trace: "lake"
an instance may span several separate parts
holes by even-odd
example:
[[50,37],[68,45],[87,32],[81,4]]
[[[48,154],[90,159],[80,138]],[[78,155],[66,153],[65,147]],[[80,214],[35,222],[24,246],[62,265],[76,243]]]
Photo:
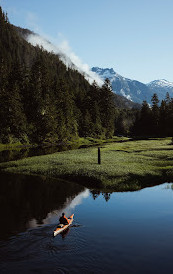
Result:
[[[1,217],[0,236],[0,273],[85,273],[169,273],[173,272],[172,254],[173,250],[173,194],[172,185],[168,183],[134,192],[104,193],[94,190],[90,190],[79,185],[47,178],[20,175],[0,174],[0,213]],[[53,231],[56,227],[60,216],[63,211],[68,216],[74,213],[74,221],[71,227],[63,234],[53,237]]]

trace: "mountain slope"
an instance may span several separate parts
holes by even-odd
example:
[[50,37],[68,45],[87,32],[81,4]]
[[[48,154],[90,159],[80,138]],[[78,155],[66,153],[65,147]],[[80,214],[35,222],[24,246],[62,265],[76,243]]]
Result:
[[94,137],[109,138],[114,134],[115,126],[115,102],[113,102],[113,95],[106,80],[102,88],[94,83],[91,85],[79,71],[76,67],[67,67],[61,59],[59,55],[44,49],[43,47],[33,46],[25,40],[30,31],[18,28],[10,24],[7,17],[0,7],[0,20],[1,24],[0,33],[0,143],[38,143],[38,144],[67,142],[69,140],[87,136]]
[[160,80],[155,80],[147,84],[147,85],[150,89],[153,92],[157,93],[159,98],[165,98],[166,92],[168,92],[171,98],[172,96],[173,98],[173,84],[172,82],[168,82],[167,80],[162,79]]
[[[135,103],[122,95],[114,94],[113,98],[115,106],[115,107],[120,108],[126,108],[128,109],[135,108],[139,109],[141,106],[140,104],[136,103]],[[16,29],[20,36],[24,38],[27,41],[31,41],[31,37],[35,37],[36,41],[37,41],[44,44],[43,45],[47,44],[45,45],[53,49],[54,45],[53,45],[42,37],[38,35],[27,29],[23,29],[19,27],[16,27]],[[60,51],[59,52],[57,46],[54,50],[58,52],[58,56],[62,61],[65,64],[72,69],[77,70],[75,69],[79,69],[71,62],[70,58]],[[103,84],[105,78],[102,79],[96,72],[92,71],[91,70],[92,74],[88,75],[86,73],[82,72],[82,73],[86,79],[90,78],[90,80],[94,80],[99,84]]]
[[92,67],[92,71],[96,72],[103,80],[107,78],[111,81],[113,91],[117,94],[122,95],[128,99],[134,102],[141,103],[145,100],[149,103],[151,103],[151,98],[153,94],[153,93],[157,93],[160,100],[165,99],[166,92],[169,92],[171,98],[173,95],[173,83],[171,83],[165,80],[162,80],[154,81],[148,84],[144,84],[138,81],[129,79],[121,76],[122,75],[117,74],[113,69],[105,68],[105,69],[97,67]]
[[83,64],[79,57],[74,54],[69,47],[64,47],[56,45],[52,43],[48,40],[42,36],[27,29],[23,29],[19,27],[15,27],[20,36],[26,40],[29,43],[34,46],[38,46],[51,53],[53,53],[58,56],[59,59],[65,64],[66,68],[67,68],[78,71],[79,73],[83,75],[86,80],[91,84],[95,81],[96,81],[99,86],[103,86],[103,82],[98,75],[91,70],[87,64]]

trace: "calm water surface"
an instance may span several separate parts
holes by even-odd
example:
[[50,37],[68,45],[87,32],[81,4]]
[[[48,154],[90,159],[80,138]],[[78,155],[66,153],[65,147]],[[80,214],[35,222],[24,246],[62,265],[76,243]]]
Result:
[[4,162],[16,160],[34,156],[37,156],[51,154],[57,152],[75,149],[80,148],[78,144],[69,145],[65,144],[58,144],[60,145],[52,146],[47,146],[29,147],[18,147],[18,149],[10,150],[6,150],[0,151],[0,162]]
[[[0,273],[122,273],[173,273],[173,264],[172,260],[173,248],[173,191],[170,184],[165,184],[135,192],[117,193],[101,193],[84,188],[78,185],[39,177],[7,175],[0,174],[0,213],[1,217],[0,236]],[[59,235],[53,238],[53,231],[58,223],[58,218],[63,211],[68,215],[74,213],[74,220],[73,224],[65,234]]]

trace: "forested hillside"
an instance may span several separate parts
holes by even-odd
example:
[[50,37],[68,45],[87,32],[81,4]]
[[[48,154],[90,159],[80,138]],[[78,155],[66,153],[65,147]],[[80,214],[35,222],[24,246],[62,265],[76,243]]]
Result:
[[143,136],[161,136],[159,137],[168,136],[173,136],[173,98],[170,98],[169,93],[166,94],[165,100],[162,100],[160,104],[157,94],[155,93],[152,97],[151,102],[152,100],[152,104],[151,108],[146,101],[143,102],[142,107],[136,118],[132,131],[134,135]]
[[131,104],[128,100],[112,93],[110,83],[107,78],[101,88],[94,81],[92,85],[76,70],[67,68],[57,55],[47,52],[43,48],[35,47],[30,44],[22,37],[21,32],[24,36],[26,31],[10,24],[6,15],[0,7],[0,143],[13,143],[17,142],[24,143],[56,143],[87,136],[101,138],[107,138],[111,137],[115,134],[120,134],[127,135],[131,134],[144,135],[173,135],[171,124],[173,124],[173,100],[167,96],[167,101],[162,101],[160,108],[157,103],[151,108],[144,102],[141,112],[138,105]]
[[19,34],[15,27],[10,24],[6,15],[0,9],[0,22],[1,26],[0,33],[0,142],[5,143],[20,141],[21,142],[41,143],[46,142],[57,142],[70,139],[78,136],[109,137],[113,135],[114,131],[114,114],[115,110],[112,98],[112,94],[108,81],[100,89],[94,82],[91,86],[80,73],[75,70],[69,69],[60,61],[57,55],[50,53],[38,47],[34,47],[25,41]]

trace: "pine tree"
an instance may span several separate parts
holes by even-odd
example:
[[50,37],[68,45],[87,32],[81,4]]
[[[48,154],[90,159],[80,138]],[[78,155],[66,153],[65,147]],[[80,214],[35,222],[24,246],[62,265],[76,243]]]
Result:
[[152,129],[153,134],[157,136],[159,133],[159,107],[158,105],[159,101],[158,97],[156,93],[154,93],[151,100],[152,102],[152,125],[153,131]]
[[159,110],[159,135],[164,136],[166,136],[166,127],[168,116],[167,107],[166,100],[162,100],[161,103]]
[[166,105],[170,105],[168,104],[172,101],[171,100],[169,93],[167,91],[165,98]]
[[63,80],[62,79],[59,83],[55,83],[56,96],[56,100],[57,118],[56,116],[57,124],[57,130],[58,138],[60,141],[65,140],[67,140],[77,136],[77,127],[78,127],[76,119],[74,113],[74,102],[70,93],[67,86]]
[[8,78],[8,74],[7,65],[2,58],[0,65],[0,140],[2,143],[6,143],[8,140],[8,135],[10,130],[9,127],[8,120],[9,104],[8,102],[9,96],[7,92]]
[[172,127],[173,123],[173,98],[171,98],[170,103],[166,106],[167,114],[166,126],[167,136],[173,136],[173,125]]
[[105,131],[105,136],[108,138],[113,136],[114,132],[114,121],[115,109],[113,101],[113,97],[111,85],[109,79],[106,79],[101,89],[100,96],[100,109],[102,125]]
[[5,90],[6,98],[6,114],[4,124],[5,122],[4,128],[8,128],[8,135],[7,133],[8,142],[10,142],[10,138],[16,137],[18,140],[22,142],[27,140],[26,135],[26,119],[25,115],[21,98],[20,83],[21,83],[22,73],[18,64],[16,64],[15,66],[14,64],[12,71],[9,73],[8,78],[8,84],[6,87],[6,92]]
[[136,114],[136,119],[134,123],[133,129],[132,130],[133,134],[141,136],[148,136],[152,135],[152,112],[147,102],[147,101],[144,100],[142,104],[141,110]]

